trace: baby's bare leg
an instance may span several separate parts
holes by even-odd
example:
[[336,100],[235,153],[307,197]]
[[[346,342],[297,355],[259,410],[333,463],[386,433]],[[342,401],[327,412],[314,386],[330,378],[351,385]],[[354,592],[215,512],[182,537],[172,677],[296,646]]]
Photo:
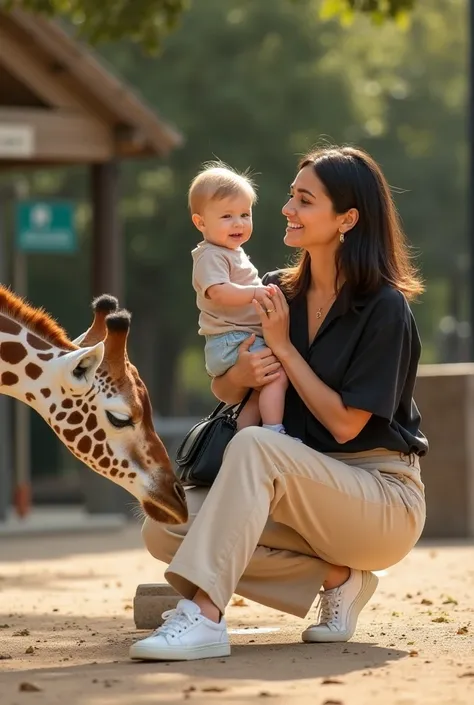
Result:
[[238,417],[237,422],[237,430],[250,426],[259,425],[260,420],[259,399],[259,391],[254,390]]
[[279,378],[261,388],[259,399],[259,407],[263,425],[277,426],[282,424],[286,392],[288,385],[288,379],[283,370],[280,370]]

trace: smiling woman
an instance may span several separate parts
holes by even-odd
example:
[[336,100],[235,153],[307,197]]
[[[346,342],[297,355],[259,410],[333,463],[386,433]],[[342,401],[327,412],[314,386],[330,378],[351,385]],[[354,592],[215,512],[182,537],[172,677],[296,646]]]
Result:
[[387,183],[373,159],[360,149],[332,148],[309,154],[300,165],[282,214],[288,219],[284,243],[299,250],[297,266],[264,275],[262,282],[267,287],[254,305],[267,347],[253,352],[246,341],[240,346],[236,363],[212,382],[213,392],[229,404],[241,400],[249,387],[269,388],[279,375],[290,383],[284,400],[284,422],[288,435],[254,425],[239,431],[227,448],[217,479],[209,491],[189,489],[190,522],[177,531],[145,521],[143,535],[151,555],[170,564],[165,577],[186,598],[155,633],[131,647],[132,659],[189,659],[228,655],[230,648],[223,612],[234,592],[279,610],[304,618],[319,592],[320,610],[315,623],[302,632],[303,642],[345,642],[353,636],[360,612],[376,590],[378,579],[374,572],[399,562],[417,542],[425,521],[424,489],[420,474],[420,458],[428,451],[413,393],[421,346],[415,322],[407,300],[423,289],[411,262]]

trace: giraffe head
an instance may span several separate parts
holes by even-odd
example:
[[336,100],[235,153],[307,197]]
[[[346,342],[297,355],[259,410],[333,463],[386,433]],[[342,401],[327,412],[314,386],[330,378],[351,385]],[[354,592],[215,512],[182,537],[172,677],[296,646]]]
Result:
[[102,296],[93,303],[95,314],[93,323],[87,332],[73,343],[64,332],[44,311],[32,308],[5,289],[0,288],[0,391],[26,402],[40,413],[71,452],[93,470],[123,487],[139,500],[145,512],[156,521],[172,524],[184,523],[188,516],[184,491],[174,475],[168,455],[153,426],[152,409],[147,390],[136,369],[127,358],[127,341],[131,317],[127,311],[117,311],[117,301],[112,297]]

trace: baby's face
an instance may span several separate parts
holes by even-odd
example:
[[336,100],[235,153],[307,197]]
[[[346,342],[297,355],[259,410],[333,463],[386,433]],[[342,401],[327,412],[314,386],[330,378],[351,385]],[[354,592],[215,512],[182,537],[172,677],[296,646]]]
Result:
[[252,233],[252,202],[250,197],[244,193],[237,196],[228,197],[224,199],[209,201],[206,205],[201,216],[202,226],[199,228],[207,242],[231,249],[236,249],[248,241]]

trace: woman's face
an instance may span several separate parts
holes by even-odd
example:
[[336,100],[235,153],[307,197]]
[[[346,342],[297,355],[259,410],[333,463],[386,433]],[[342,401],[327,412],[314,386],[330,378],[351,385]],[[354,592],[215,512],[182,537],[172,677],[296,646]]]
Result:
[[344,224],[347,214],[336,214],[332,202],[326,193],[323,184],[316,175],[312,165],[308,165],[299,171],[290,189],[290,198],[281,211],[288,221],[284,240],[285,244],[291,247],[309,249],[315,246],[336,243],[339,239],[340,231],[346,232]]

